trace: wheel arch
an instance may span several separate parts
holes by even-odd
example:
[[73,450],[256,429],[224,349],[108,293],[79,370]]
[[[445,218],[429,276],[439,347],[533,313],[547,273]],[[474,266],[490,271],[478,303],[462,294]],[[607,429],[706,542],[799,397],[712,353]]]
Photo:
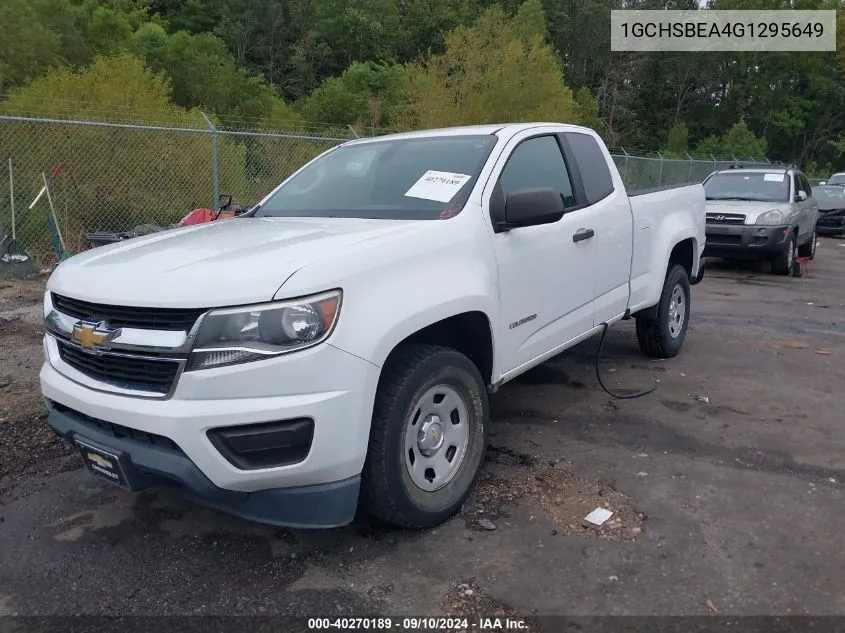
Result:
[[401,346],[409,344],[424,344],[439,345],[451,348],[467,356],[478,369],[486,385],[490,385],[493,381],[495,351],[492,324],[487,314],[480,310],[470,310],[451,315],[434,321],[407,334],[393,345],[385,359],[385,363]]

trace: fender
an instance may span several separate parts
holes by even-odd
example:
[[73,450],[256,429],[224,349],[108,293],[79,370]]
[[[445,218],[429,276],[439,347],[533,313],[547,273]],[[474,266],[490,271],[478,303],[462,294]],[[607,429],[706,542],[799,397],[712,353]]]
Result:
[[[301,296],[335,287],[342,288],[343,296],[338,323],[328,343],[381,367],[395,346],[412,334],[441,320],[467,312],[481,312],[487,317],[494,339],[499,327],[497,269],[486,229],[477,214],[466,211],[449,220],[426,223],[429,228],[343,251],[333,258],[308,265],[298,271],[280,288],[276,298]],[[494,377],[501,364],[494,349]]]

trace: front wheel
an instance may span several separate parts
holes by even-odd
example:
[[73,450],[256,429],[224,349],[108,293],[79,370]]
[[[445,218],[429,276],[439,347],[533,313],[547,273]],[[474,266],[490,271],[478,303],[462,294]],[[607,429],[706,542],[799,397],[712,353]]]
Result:
[[650,317],[642,316],[636,318],[636,334],[641,351],[648,356],[658,358],[670,358],[678,354],[684,342],[690,315],[690,286],[687,270],[676,264],[670,267],[667,273],[655,316]]
[[422,528],[436,526],[457,512],[474,487],[481,469],[489,424],[489,405],[484,381],[475,365],[465,356],[450,348],[425,344],[412,344],[397,348],[384,366],[376,397],[368,453],[362,478],[362,506],[370,514],[388,523],[405,528]]
[[817,231],[814,226],[811,236],[810,240],[803,246],[799,247],[798,251],[799,257],[807,257],[812,260],[814,259],[816,253],[817,243]]
[[772,272],[778,275],[782,275],[787,276],[792,274],[795,262],[796,240],[795,234],[791,233],[787,240],[783,250],[772,262]]

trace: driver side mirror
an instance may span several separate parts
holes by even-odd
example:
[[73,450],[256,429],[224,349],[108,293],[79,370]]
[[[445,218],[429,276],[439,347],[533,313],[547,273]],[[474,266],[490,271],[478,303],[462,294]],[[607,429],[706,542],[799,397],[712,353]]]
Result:
[[826,185],[826,181],[820,181],[819,184],[819,186],[823,186]]
[[801,190],[796,193],[796,200],[800,202],[802,202],[808,199],[808,195],[805,191]]
[[552,188],[529,187],[516,190],[509,194],[505,202],[504,221],[499,222],[498,229],[503,230],[553,223],[561,219],[565,211],[564,203],[559,192]]

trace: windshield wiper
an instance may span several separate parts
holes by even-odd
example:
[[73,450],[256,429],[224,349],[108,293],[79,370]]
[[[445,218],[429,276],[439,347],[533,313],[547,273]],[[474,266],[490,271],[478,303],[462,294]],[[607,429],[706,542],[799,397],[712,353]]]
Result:
[[739,196],[715,197],[708,196],[705,200],[712,200],[737,201],[762,201],[758,198]]

